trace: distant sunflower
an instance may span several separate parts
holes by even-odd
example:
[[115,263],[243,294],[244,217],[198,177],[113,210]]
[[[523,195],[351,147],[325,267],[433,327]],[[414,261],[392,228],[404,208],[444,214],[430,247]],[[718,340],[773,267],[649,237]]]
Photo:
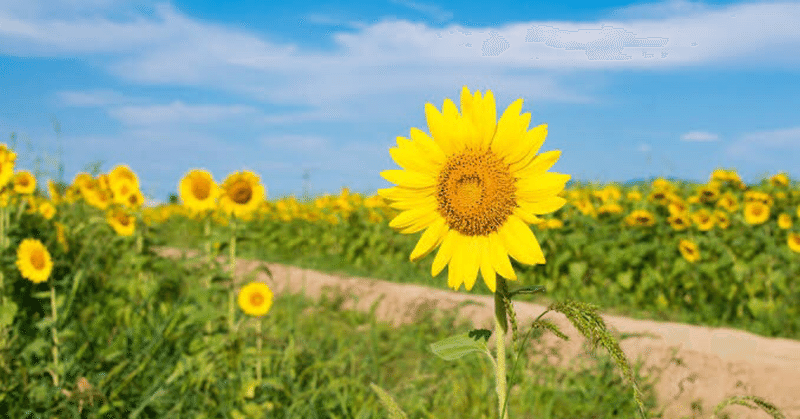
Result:
[[19,194],[31,194],[35,191],[36,187],[36,180],[34,176],[28,171],[23,170],[17,172],[14,176],[13,181],[14,187],[14,191]]
[[38,239],[25,239],[20,244],[17,251],[17,259],[16,264],[22,276],[34,283],[39,283],[47,281],[52,270],[53,265],[51,256],[46,247]]
[[770,207],[764,203],[759,201],[752,201],[745,204],[744,211],[745,221],[751,225],[755,225],[762,224],[768,220],[770,215]]
[[138,191],[138,188],[133,181],[127,178],[120,177],[110,181],[110,190],[111,190],[114,203],[127,206],[130,195]]
[[679,231],[684,230],[691,225],[691,221],[687,213],[683,212],[678,212],[680,213],[675,213],[669,217],[667,220],[671,227],[675,230]]
[[117,183],[121,179],[126,179],[130,181],[138,190],[139,186],[138,176],[126,165],[117,165],[112,171],[108,173],[108,180],[109,184]]
[[523,102],[520,97],[507,108],[498,123],[494,97],[491,91],[471,93],[465,85],[461,93],[461,114],[451,99],[445,99],[441,114],[433,104],[426,104],[425,111],[431,136],[416,128],[410,130],[411,139],[397,137],[397,148],[390,149],[391,156],[403,170],[385,170],[380,175],[398,186],[378,191],[381,196],[393,202],[392,207],[403,211],[388,224],[406,235],[425,230],[409,258],[416,262],[440,245],[430,272],[435,277],[448,265],[448,286],[456,290],[464,283],[466,290],[472,290],[479,271],[485,284],[492,292],[496,292],[496,274],[513,281],[517,279],[508,255],[523,264],[545,264],[545,258],[538,242],[528,225],[541,220],[537,215],[555,212],[567,202],[558,196],[571,176],[547,172],[559,158],[560,150],[538,154],[547,134],[547,125],[540,125],[528,131],[530,113],[520,114]]
[[12,179],[14,175],[14,171],[16,156],[14,152],[8,149],[5,144],[0,144],[0,188],[6,185]]
[[730,225],[730,220],[728,214],[725,212],[720,210],[716,210],[713,214],[714,219],[716,224],[722,229],[727,229]]
[[770,183],[772,186],[779,187],[787,187],[789,184],[789,180],[788,176],[784,173],[780,173],[775,175],[770,178]]
[[38,205],[37,210],[45,219],[49,220],[53,218],[56,212],[56,210],[54,206],[51,202],[47,201],[43,201]]
[[789,248],[793,251],[797,253],[800,253],[800,234],[792,232],[788,234],[788,236],[787,243]]
[[655,225],[655,220],[654,215],[650,212],[646,210],[633,210],[625,219],[625,223],[630,226],[645,226],[649,227]]
[[273,293],[266,284],[259,282],[251,282],[243,287],[239,292],[237,300],[240,308],[247,314],[251,316],[262,316],[266,314],[272,306],[273,298]]
[[224,212],[240,217],[245,216],[256,210],[265,198],[265,193],[264,188],[260,183],[259,177],[254,173],[247,171],[234,173],[229,175],[224,182],[221,189],[220,206]]
[[778,220],[778,224],[779,228],[783,229],[787,229],[791,228],[793,224],[792,219],[790,215],[786,213],[783,213],[779,215]]
[[179,183],[179,192],[183,205],[196,212],[200,212],[215,209],[220,191],[210,172],[200,169],[193,169],[187,173]]
[[709,211],[704,208],[694,212],[691,216],[693,221],[700,231],[709,231],[714,227],[714,223],[715,219]]
[[135,217],[129,214],[120,208],[114,208],[108,212],[106,218],[108,223],[115,231],[120,236],[132,236],[135,230]]
[[682,239],[679,243],[679,250],[683,257],[689,262],[693,263],[699,260],[700,258],[698,247],[693,241],[689,240]]

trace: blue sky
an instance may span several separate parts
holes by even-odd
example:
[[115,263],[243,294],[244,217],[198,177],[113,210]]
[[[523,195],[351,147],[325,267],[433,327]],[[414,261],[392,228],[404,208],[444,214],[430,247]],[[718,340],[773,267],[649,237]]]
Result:
[[[312,194],[335,193],[344,185],[366,194],[390,185],[379,176],[380,171],[397,168],[388,154],[397,136],[408,136],[411,126],[428,131],[423,108],[428,101],[440,108],[445,97],[458,101],[461,86],[495,93],[499,115],[515,98],[524,97],[523,112],[532,112],[531,127],[547,122],[550,132],[542,150],[562,149],[562,157],[553,169],[579,180],[609,182],[663,175],[704,182],[715,167],[736,168],[747,183],[781,171],[800,180],[800,3],[671,1],[656,3],[614,2],[530,1],[513,8],[485,2],[403,0],[300,2],[178,0],[169,2],[140,0],[4,0],[0,5],[0,143],[17,133],[18,168],[33,169],[37,155],[55,178],[52,163],[61,141],[66,181],[97,160],[104,172],[123,162],[138,172],[144,194],[163,202],[189,168],[206,168],[219,183],[231,172],[247,169],[259,174],[271,197],[302,193],[305,185]],[[53,118],[60,123],[60,133],[54,132]]]

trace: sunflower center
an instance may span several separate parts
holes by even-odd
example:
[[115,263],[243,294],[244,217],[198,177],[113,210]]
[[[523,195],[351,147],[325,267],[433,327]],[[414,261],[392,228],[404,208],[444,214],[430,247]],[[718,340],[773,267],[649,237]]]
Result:
[[32,252],[30,256],[30,260],[31,264],[36,270],[40,270],[44,269],[45,265],[45,257],[43,251],[37,249]]
[[514,178],[509,171],[508,165],[490,151],[478,151],[468,150],[461,154],[453,156],[449,159],[440,173],[437,182],[437,210],[445,219],[449,227],[467,236],[487,235],[498,230],[512,213],[516,205]]
[[123,226],[127,226],[130,224],[130,220],[127,216],[123,215],[119,215],[117,218],[118,222]]
[[252,189],[249,183],[245,181],[238,181],[233,184],[230,190],[229,195],[230,199],[236,203],[242,205],[247,203],[251,200],[253,193]]
[[210,194],[210,183],[204,179],[196,179],[192,182],[192,186],[191,188],[193,196],[199,200],[204,200],[208,198]]
[[263,304],[265,300],[263,295],[260,293],[254,293],[250,295],[250,303],[254,306],[259,306]]

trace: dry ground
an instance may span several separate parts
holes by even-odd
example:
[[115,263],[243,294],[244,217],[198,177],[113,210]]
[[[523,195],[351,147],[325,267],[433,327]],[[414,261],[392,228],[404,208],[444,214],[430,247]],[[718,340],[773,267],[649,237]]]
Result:
[[[666,367],[656,388],[660,405],[665,407],[664,419],[692,417],[691,403],[700,400],[704,414],[696,417],[708,418],[715,405],[727,397],[737,395],[755,395],[765,398],[777,406],[790,419],[800,419],[800,341],[778,338],[768,338],[733,329],[703,327],[683,324],[632,319],[604,314],[607,326],[621,333],[646,333],[654,336],[624,339],[620,345],[631,362],[641,356],[646,366]],[[378,319],[396,325],[413,321],[421,311],[454,309],[467,300],[478,302],[459,308],[459,317],[469,319],[476,328],[493,329],[493,297],[435,289],[418,285],[400,284],[374,279],[337,276],[289,266],[267,263],[273,278],[259,271],[255,278],[268,284],[275,294],[304,292],[311,299],[318,299],[326,287],[337,288],[354,296],[345,303],[345,307],[368,311],[373,303],[380,300],[375,311]],[[571,339],[565,342],[545,333],[543,338],[548,345],[558,345],[566,361],[581,353],[584,340],[564,316],[557,313],[548,313],[545,317],[555,322]],[[519,325],[528,324],[547,308],[533,303],[515,302]],[[732,405],[725,410],[734,418],[749,419],[770,418],[766,413]],[[236,275],[238,281],[262,262],[237,259]],[[158,249],[161,256],[182,257],[179,249]],[[192,256],[195,252],[187,252],[186,256]]]

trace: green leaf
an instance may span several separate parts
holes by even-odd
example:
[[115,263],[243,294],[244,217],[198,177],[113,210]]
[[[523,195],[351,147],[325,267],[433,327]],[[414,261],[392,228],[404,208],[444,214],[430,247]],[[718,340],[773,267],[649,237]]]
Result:
[[15,302],[11,301],[8,301],[0,307],[0,329],[12,324],[16,313],[18,308]]
[[473,352],[486,352],[487,348],[484,342],[477,341],[471,337],[468,332],[447,338],[429,345],[432,352],[441,358],[447,360],[455,360]]
[[585,274],[588,268],[588,263],[584,261],[580,261],[576,262],[569,263],[569,274],[571,278],[574,282],[582,282],[584,274]]
[[373,390],[378,396],[381,403],[389,412],[390,419],[407,419],[407,416],[398,405],[396,401],[392,397],[389,393],[373,383],[370,383],[370,386]]
[[31,294],[33,296],[31,297],[42,299],[49,299],[50,297],[50,291],[41,291],[39,292],[35,292]]
[[634,273],[630,269],[626,271],[618,274],[617,277],[617,281],[623,288],[627,290],[631,288],[633,284],[633,279]]
[[476,341],[477,341],[481,338],[484,338],[484,342],[488,342],[488,340],[492,333],[490,330],[484,329],[477,329],[469,332],[468,335]]

